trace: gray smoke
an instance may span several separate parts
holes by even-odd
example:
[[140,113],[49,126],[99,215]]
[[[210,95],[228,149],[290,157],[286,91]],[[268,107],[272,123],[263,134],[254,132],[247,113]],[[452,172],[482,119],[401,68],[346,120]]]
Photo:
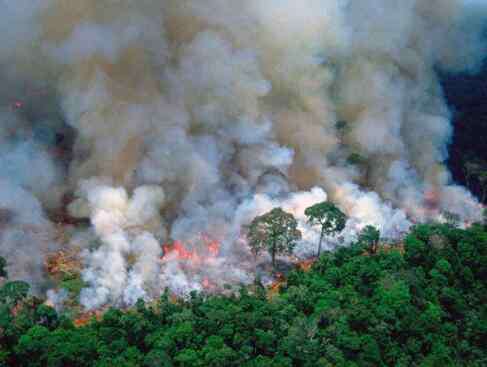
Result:
[[[454,184],[444,163],[453,129],[435,70],[476,72],[487,48],[481,35],[486,9],[481,2],[454,0],[300,0],[250,0],[242,3],[219,0],[76,0],[1,1],[0,73],[6,81],[0,92],[6,111],[0,115],[1,161],[0,209],[10,218],[0,230],[0,255],[7,255],[15,275],[39,284],[42,278],[42,255],[51,247],[71,246],[83,237],[83,278],[89,286],[81,292],[81,301],[88,309],[106,305],[131,305],[139,298],[151,299],[167,288],[179,294],[204,288],[252,281],[254,264],[242,237],[242,225],[277,205],[295,214],[305,235],[295,254],[305,256],[316,251],[316,229],[307,226],[303,209],[321,200],[332,200],[350,217],[341,242],[350,243],[365,224],[378,225],[384,237],[399,238],[414,221],[441,220],[445,211],[457,213],[465,223],[480,219],[480,204],[467,190]],[[187,263],[163,253],[161,244],[179,239],[192,251],[204,250],[206,235],[221,242],[220,256]],[[90,219],[90,229],[77,228],[77,238],[60,245],[49,239],[54,214],[66,210],[71,218]],[[21,228],[28,223],[47,235],[36,235]],[[53,152],[61,139],[66,149]],[[329,247],[336,246],[336,239],[327,239]]]

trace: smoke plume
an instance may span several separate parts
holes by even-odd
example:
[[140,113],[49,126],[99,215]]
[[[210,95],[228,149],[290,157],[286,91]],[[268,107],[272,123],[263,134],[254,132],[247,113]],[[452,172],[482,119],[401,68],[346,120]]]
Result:
[[[481,30],[486,10],[481,2],[454,0],[252,0],[236,2],[221,0],[16,0],[1,0],[0,73],[4,81],[0,91],[0,255],[8,257],[10,275],[33,282],[37,289],[45,288],[42,263],[47,250],[78,246],[82,249],[84,287],[79,300],[89,310],[107,304],[123,306],[158,296],[166,288],[178,294],[252,281],[255,265],[243,238],[243,228],[256,216],[279,205],[296,216],[304,236],[295,253],[304,257],[316,251],[318,232],[307,225],[303,209],[322,200],[333,200],[350,218],[340,239],[327,239],[327,247],[350,243],[366,224],[378,226],[384,238],[399,238],[414,222],[441,219],[446,211],[457,214],[463,223],[480,219],[480,204],[467,190],[454,184],[444,163],[453,129],[436,70],[476,72],[487,49]],[[63,242],[55,236],[60,227],[72,236]]]

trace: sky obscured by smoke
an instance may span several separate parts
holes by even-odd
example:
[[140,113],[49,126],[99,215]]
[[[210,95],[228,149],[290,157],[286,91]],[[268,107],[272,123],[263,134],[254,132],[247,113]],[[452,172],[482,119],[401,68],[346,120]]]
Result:
[[[380,228],[383,237],[398,238],[413,222],[441,218],[445,211],[456,213],[466,223],[480,218],[480,206],[468,191],[453,184],[444,163],[453,129],[435,70],[476,72],[487,49],[481,32],[486,13],[484,2],[452,0],[264,0],[232,2],[227,0],[20,0],[0,1],[0,18],[0,102],[0,255],[8,257],[11,276],[28,280],[41,290],[43,255],[52,248],[81,247],[86,285],[80,300],[89,309],[106,304],[125,305],[158,295],[166,286],[179,294],[201,289],[201,274],[188,274],[178,263],[161,264],[161,244],[173,238],[197,247],[202,233],[222,242],[222,257],[203,270],[213,282],[249,282],[241,226],[276,205],[297,215],[305,237],[295,252],[300,256],[315,252],[317,232],[305,224],[304,208],[322,200],[333,200],[349,217],[343,243],[352,241],[358,230],[369,223]],[[64,243],[56,238],[55,213],[63,211],[89,225],[64,225],[72,239]]]

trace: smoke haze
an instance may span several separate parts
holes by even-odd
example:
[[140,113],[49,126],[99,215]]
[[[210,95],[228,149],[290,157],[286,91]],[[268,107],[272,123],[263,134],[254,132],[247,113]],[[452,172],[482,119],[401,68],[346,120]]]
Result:
[[[254,217],[278,205],[297,216],[304,236],[295,253],[300,257],[316,252],[318,232],[305,223],[304,208],[326,199],[334,202],[350,217],[340,242],[349,244],[364,225],[376,225],[385,238],[399,238],[413,222],[440,219],[445,211],[458,214],[464,223],[480,219],[481,206],[467,190],[454,184],[444,163],[453,129],[435,70],[476,72],[487,49],[481,32],[486,9],[482,2],[451,0],[299,0],[251,0],[240,2],[221,0],[21,0],[1,2],[0,18],[0,102],[0,255],[7,257],[11,276],[26,280],[43,290],[42,262],[46,252],[56,248],[82,248],[85,288],[81,294],[81,304],[90,309],[108,304],[131,305],[139,298],[151,299],[167,288],[179,294],[202,289],[205,282],[217,285],[252,282],[252,262],[241,231]],[[163,255],[162,244],[178,239],[192,248],[200,247],[203,235],[219,241],[221,254],[194,271]],[[72,236],[65,242],[56,239],[57,221]],[[326,239],[329,248],[338,244],[336,239]],[[68,225],[59,219],[61,213],[71,221]]]

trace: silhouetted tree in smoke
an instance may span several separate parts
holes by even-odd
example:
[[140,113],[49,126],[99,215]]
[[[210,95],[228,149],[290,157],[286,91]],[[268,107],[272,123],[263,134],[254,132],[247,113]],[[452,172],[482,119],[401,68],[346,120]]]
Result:
[[312,225],[317,225],[321,226],[321,230],[318,248],[318,252],[317,256],[320,256],[321,252],[322,240],[325,234],[328,235],[333,235],[340,232],[344,229],[346,221],[346,215],[332,203],[328,202],[324,202],[313,205],[305,210],[305,214],[308,218],[308,222]]
[[2,257],[0,257],[0,277],[7,277],[8,275],[6,269],[6,264],[7,266],[6,260]]
[[357,153],[351,153],[347,159],[347,162],[350,164],[358,166],[362,166],[366,164],[367,160],[365,157]]
[[469,158],[463,165],[466,183],[467,187],[472,190],[476,187],[478,187],[480,191],[480,201],[484,203],[487,198],[487,165],[484,161],[474,158],[473,159]]
[[377,249],[380,237],[380,231],[376,228],[374,226],[368,225],[367,226],[363,228],[359,235],[358,239],[361,244],[365,245],[369,254],[375,254],[377,251]]
[[469,160],[464,163],[464,170],[467,188],[468,186],[470,189],[471,182],[471,178],[475,176],[481,169],[481,164],[478,162],[470,160]]
[[453,227],[458,227],[459,224],[461,219],[459,214],[448,211],[446,211],[442,214],[445,218],[447,224]]
[[483,170],[478,173],[478,180],[481,186],[481,202],[485,202],[485,201],[487,198],[487,170]]
[[277,254],[285,253],[290,254],[296,245],[296,241],[301,238],[301,233],[297,228],[297,222],[293,215],[284,211],[280,208],[276,208],[261,216],[256,217],[249,226],[248,236],[249,244],[255,255],[266,249],[271,253],[273,267],[275,267],[275,258]]

